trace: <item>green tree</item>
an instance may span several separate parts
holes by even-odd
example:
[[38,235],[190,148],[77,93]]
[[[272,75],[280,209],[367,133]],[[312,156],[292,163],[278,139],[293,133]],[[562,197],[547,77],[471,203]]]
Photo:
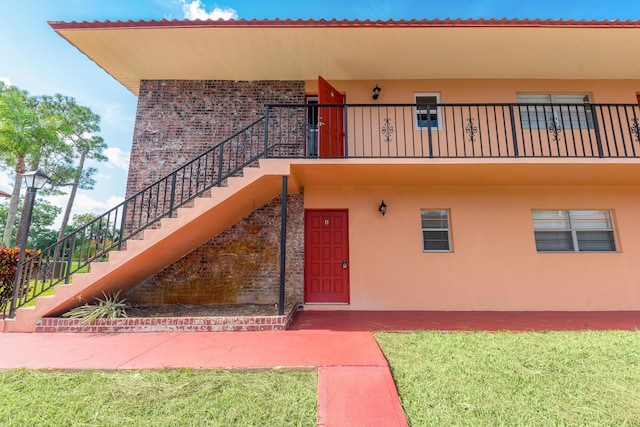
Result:
[[[50,205],[46,200],[36,198],[34,206],[32,221],[29,232],[28,247],[38,249],[43,249],[51,245],[57,241],[57,232],[53,227],[55,220],[60,213],[62,209],[58,207]],[[9,202],[4,202],[0,204],[0,232],[4,233],[6,229],[6,220],[9,207]],[[22,203],[19,203],[18,214],[15,219],[14,227],[12,227],[12,239],[15,239],[17,227],[22,211]]]
[[11,169],[15,177],[11,198],[6,218],[2,244],[9,247],[13,240],[15,221],[18,213],[22,176],[28,164],[35,169],[39,166],[44,157],[52,164],[50,156],[62,156],[70,150],[64,143],[62,136],[64,132],[64,123],[57,114],[52,114],[50,109],[44,107],[38,98],[29,96],[27,92],[21,90],[14,86],[6,86],[0,82],[0,162]]
[[86,159],[93,159],[99,161],[105,161],[109,159],[103,154],[107,146],[102,138],[93,134],[100,131],[99,122],[101,118],[87,107],[78,105],[74,98],[57,94],[52,97],[46,96],[42,98],[43,102],[51,111],[60,115],[65,122],[67,133],[67,143],[71,145],[74,156],[79,163],[69,169],[68,181],[64,183],[64,177],[58,177],[56,185],[71,185],[69,198],[65,209],[58,237],[60,241],[65,235],[78,188],[89,190],[94,188],[95,180],[91,177],[96,173],[96,168],[85,168]]

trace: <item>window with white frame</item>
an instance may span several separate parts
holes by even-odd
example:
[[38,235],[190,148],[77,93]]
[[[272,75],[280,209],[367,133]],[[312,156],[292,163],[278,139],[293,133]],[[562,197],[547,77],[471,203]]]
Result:
[[422,209],[421,216],[423,243],[423,251],[428,252],[449,252],[451,249],[450,239],[449,210]]
[[440,112],[440,108],[438,105],[440,102],[440,95],[436,93],[418,93],[414,94],[415,108],[415,117],[416,127],[419,129],[441,129]]
[[616,252],[616,245],[611,210],[532,210],[532,217],[537,252]]
[[590,99],[588,94],[517,94],[517,102],[520,104],[530,104],[519,107],[521,125],[523,129],[594,129],[593,117],[590,105]]

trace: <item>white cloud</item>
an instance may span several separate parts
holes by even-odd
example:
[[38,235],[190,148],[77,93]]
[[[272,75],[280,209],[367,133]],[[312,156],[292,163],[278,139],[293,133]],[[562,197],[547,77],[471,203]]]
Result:
[[184,13],[184,18],[190,20],[223,20],[238,19],[237,11],[229,7],[221,7],[215,6],[211,12],[207,12],[204,5],[202,4],[201,0],[181,0],[183,13]]
[[0,76],[0,82],[2,82],[7,86],[11,86],[11,81],[8,77]]
[[102,112],[102,119],[105,124],[114,128],[128,131],[132,129],[134,125],[133,118],[129,113],[124,111],[123,105],[119,104],[113,104],[108,106],[107,106],[106,110]]
[[118,168],[128,172],[129,166],[129,159],[130,153],[122,151],[119,147],[109,147],[103,152],[108,158],[109,160],[106,164],[106,166],[112,169],[114,168]]
[[7,171],[0,171],[0,190],[4,191],[10,194],[11,194],[13,187],[14,183],[14,179],[12,179],[9,175]]

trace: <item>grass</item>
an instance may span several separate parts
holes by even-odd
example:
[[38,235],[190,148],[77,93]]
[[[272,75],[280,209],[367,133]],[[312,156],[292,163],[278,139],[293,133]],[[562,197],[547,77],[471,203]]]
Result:
[[[28,296],[30,299],[33,295],[34,289],[40,290],[41,286],[42,285],[33,280],[29,282],[31,286],[28,292]],[[55,286],[52,286],[42,293],[38,295],[38,297],[43,296],[49,296],[54,294]],[[89,266],[85,265],[73,274],[81,273],[85,273],[89,271]],[[35,305],[35,299],[31,300],[22,306],[29,307]],[[78,264],[77,262],[72,262],[72,268],[76,268]],[[65,282],[63,281],[58,284],[62,284]],[[72,281],[72,275],[71,277],[71,283]]]
[[412,426],[531,426],[640,425],[640,332],[610,332],[484,333],[443,333],[422,331],[407,333],[377,333],[376,338],[389,361],[403,405]]
[[243,371],[239,372],[199,370],[125,371],[52,371],[14,370],[0,372],[0,419],[3,426],[158,426],[315,426],[317,422],[316,371]]

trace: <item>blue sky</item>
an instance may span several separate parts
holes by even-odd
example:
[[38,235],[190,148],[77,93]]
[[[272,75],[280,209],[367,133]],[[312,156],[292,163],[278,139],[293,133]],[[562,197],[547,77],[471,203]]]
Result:
[[[385,19],[485,18],[640,19],[639,0],[450,0],[443,2],[431,2],[423,0],[326,0],[319,2],[300,0],[273,1],[263,0],[222,0],[218,2],[207,0],[4,0],[0,8],[0,78],[34,95],[61,93],[75,98],[81,105],[85,105],[101,116],[101,134],[109,146],[108,154],[110,162],[99,164],[98,186],[91,192],[82,192],[76,202],[76,213],[90,211],[101,213],[121,201],[125,191],[127,162],[130,148],[137,100],[135,96],[59,36],[48,26],[47,21],[187,19],[216,17],[250,19],[296,18],[310,19]],[[0,189],[10,191],[11,182],[6,173],[0,172]],[[67,198],[60,197],[49,200],[55,204],[63,206]]]

